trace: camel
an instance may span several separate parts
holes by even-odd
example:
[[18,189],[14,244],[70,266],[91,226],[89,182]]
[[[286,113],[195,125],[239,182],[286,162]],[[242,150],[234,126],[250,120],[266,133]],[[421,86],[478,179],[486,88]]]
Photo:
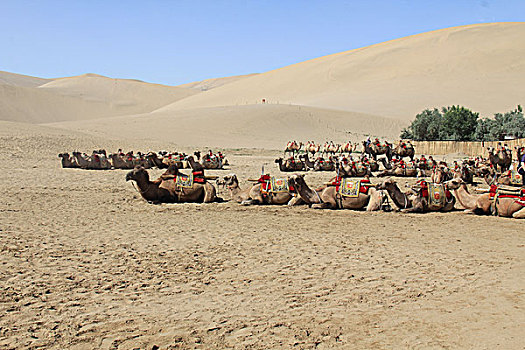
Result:
[[288,190],[276,192],[268,189],[271,178],[269,175],[263,175],[258,181],[258,183],[250,188],[248,195],[249,199],[241,201],[241,204],[246,205],[260,204],[275,205],[282,205],[286,204],[289,206],[294,206],[302,203],[301,198],[296,193],[294,188],[290,184],[289,179],[286,179],[288,186],[287,186]]
[[362,152],[368,154],[375,160],[377,160],[377,155],[385,154],[385,155],[390,163],[392,156],[392,148],[390,144],[386,143],[382,146],[379,146],[375,144],[371,143],[368,146],[366,141],[362,142],[364,148],[364,152]]
[[400,209],[405,210],[412,207],[412,202],[411,195],[405,193],[400,190],[397,184],[393,179],[389,178],[379,184],[377,188],[381,190],[386,190],[396,206]]
[[110,159],[114,168],[117,169],[132,169],[135,167],[132,156],[122,156],[116,153],[113,153],[109,155]]
[[61,153],[57,156],[60,158],[61,158],[61,163],[63,168],[77,168],[79,167],[74,160],[69,154],[70,153]]
[[[216,189],[211,183],[204,181],[203,183],[195,182],[189,187],[184,187],[178,186],[177,182],[172,178],[162,178],[154,182],[150,181],[148,172],[142,167],[137,167],[126,174],[126,181],[135,181],[139,189],[139,192],[146,201],[156,203],[181,203],[185,202],[208,203],[222,200],[216,196]],[[170,169],[175,169],[175,180],[177,175],[179,175],[178,170],[174,166]]]
[[236,174],[230,174],[223,177],[223,184],[230,190],[231,200],[232,200],[238,203],[242,203],[244,201],[250,200],[250,193],[251,187],[247,189],[241,189]]
[[470,213],[491,214],[492,201],[489,193],[478,195],[469,193],[465,180],[464,182],[461,178],[455,178],[448,181],[447,184],[448,189],[454,191],[455,196],[460,204],[465,208],[465,212]]
[[322,157],[318,157],[314,162],[310,161],[308,154],[304,154],[299,157],[301,161],[305,164],[306,168],[316,171],[334,171],[335,169],[335,163],[332,159],[326,160]]
[[215,155],[207,155],[202,158],[202,159],[201,163],[205,169],[221,169],[223,168],[223,164],[222,160],[219,156]]
[[168,168],[169,166],[169,164],[165,163],[158,157],[157,153],[153,152],[149,152],[146,156],[152,167],[156,167],[160,169]]
[[305,163],[300,160],[297,160],[292,157],[283,162],[283,158],[279,158],[275,160],[275,163],[279,164],[279,168],[281,172],[285,172],[302,171],[306,169],[305,167]]
[[468,184],[473,184],[474,174],[474,173],[470,167],[466,164],[462,164],[459,168],[458,170],[454,171],[455,173],[454,178],[459,178],[464,182]]
[[490,162],[496,170],[499,165],[501,172],[508,170],[512,162],[512,157],[509,151],[503,149],[499,149],[496,153],[494,153],[495,149],[493,147],[489,147],[487,148]]
[[494,210],[494,215],[502,217],[510,217],[520,219],[525,219],[525,189],[523,189],[517,194],[512,194],[502,193],[498,192],[495,197],[493,206]]
[[338,168],[340,172],[342,177],[359,177],[372,176],[371,169],[367,164],[360,162],[356,162],[352,161],[347,163],[343,162],[344,163],[340,163]]
[[431,178],[431,182],[436,184],[440,184],[450,180],[454,177],[451,171],[444,165],[439,165],[432,171]]
[[296,141],[290,141],[292,142],[288,142],[285,151],[284,150],[285,154],[288,152],[292,152],[290,153],[294,154],[300,150],[302,148],[303,144],[302,142],[297,143]]
[[401,159],[405,157],[409,157],[412,162],[414,159],[415,151],[413,146],[410,142],[406,142],[400,141],[396,147],[392,149],[392,154],[396,156]]
[[339,151],[342,145],[336,144],[332,141],[329,142],[326,142],[324,146],[323,147],[323,153],[327,154],[331,154],[333,155]]
[[386,164],[384,161],[385,167],[386,169],[381,172],[377,174],[377,177],[393,176],[400,177],[418,177],[421,175],[421,171],[414,166],[400,165],[395,165],[393,168],[391,164],[389,170],[386,166]]
[[341,146],[339,152],[342,153],[346,153],[350,154],[355,151],[357,147],[357,143],[355,144],[349,141]]
[[[337,186],[328,186],[318,190],[313,190],[308,186],[304,180],[304,175],[294,175],[290,177],[290,184],[294,186],[295,190],[303,201],[315,209],[362,209],[366,207],[366,211],[373,211],[381,209],[382,199],[381,193],[372,187],[368,187],[367,193],[359,192],[357,197],[352,197],[341,195],[338,190]],[[339,181],[339,187],[341,184]]]
[[79,167],[83,169],[96,170],[107,169],[111,169],[111,163],[103,155],[95,153],[91,156],[88,156],[79,152],[73,152],[73,162]]
[[319,152],[321,147],[320,145],[316,145],[312,140],[311,142],[307,142],[305,149],[306,152],[312,154],[312,156],[316,156],[314,155]]
[[444,184],[438,184],[444,186],[446,197],[442,205],[433,205],[430,200],[430,196],[435,194],[430,193],[428,184],[424,181],[420,181],[417,189],[412,189],[416,195],[409,197],[406,193],[402,193],[397,186],[394,180],[390,179],[379,185],[378,189],[386,189],[394,202],[403,212],[422,213],[433,211],[438,211],[447,212],[454,209],[455,202],[455,198]]

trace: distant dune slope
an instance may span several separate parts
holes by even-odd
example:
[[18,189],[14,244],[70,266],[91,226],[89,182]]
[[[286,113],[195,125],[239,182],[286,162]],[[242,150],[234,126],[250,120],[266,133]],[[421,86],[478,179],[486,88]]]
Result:
[[213,89],[233,82],[250,77],[258,74],[254,73],[255,74],[241,75],[228,77],[207,79],[202,81],[193,82],[186,84],[180,85],[177,87],[196,89],[196,90],[205,91]]
[[31,84],[31,77],[11,75],[8,83],[0,83],[0,120],[7,120],[21,122],[45,123],[68,120],[79,120],[150,112],[160,107],[199,92],[195,90],[147,83],[133,80],[113,79],[92,74],[87,74],[82,76],[43,81],[41,85],[36,85],[38,78],[34,78],[35,83]]
[[52,81],[52,79],[46,79],[29,76],[2,71],[0,71],[0,85],[7,85],[23,87],[37,87]]
[[368,133],[383,138],[395,139],[404,123],[397,120],[357,113],[289,105],[268,105],[259,105],[218,107],[176,111],[178,112],[158,112],[141,115],[48,124],[51,126],[78,131],[109,138],[163,140],[186,146],[207,146],[281,149],[287,140],[295,139],[299,141],[313,140],[320,142],[331,140],[342,142],[350,140],[355,141],[363,140]]
[[323,57],[257,75],[224,85],[163,107],[161,111],[173,111],[194,108],[241,105],[259,103],[264,98],[270,103],[289,103],[331,109],[347,110],[410,120],[421,110],[428,107],[461,104],[487,115],[511,109],[518,103],[523,103],[525,88],[525,23],[492,23],[450,28],[407,37],[359,49]]

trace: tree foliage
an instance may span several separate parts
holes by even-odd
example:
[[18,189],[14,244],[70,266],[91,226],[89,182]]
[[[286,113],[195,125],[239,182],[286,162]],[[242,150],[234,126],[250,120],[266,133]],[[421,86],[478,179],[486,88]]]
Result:
[[503,114],[499,113],[495,114],[494,119],[483,118],[479,118],[479,113],[473,112],[467,108],[460,106],[442,107],[441,112],[435,108],[433,110],[427,109],[418,114],[410,126],[402,130],[401,137],[424,141],[437,140],[479,141],[502,140],[507,136],[511,136],[519,138],[525,137],[525,120],[521,106],[519,104],[515,110]]

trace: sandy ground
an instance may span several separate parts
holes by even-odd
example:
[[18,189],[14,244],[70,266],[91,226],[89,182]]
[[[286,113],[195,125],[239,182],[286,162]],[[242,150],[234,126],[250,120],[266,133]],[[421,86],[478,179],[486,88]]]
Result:
[[[161,349],[286,348],[418,348],[523,349],[524,321],[524,221],[466,215],[461,212],[422,215],[344,211],[317,211],[302,207],[244,207],[233,203],[156,205],[147,204],[124,179],[125,171],[90,171],[61,168],[56,153],[75,148],[87,151],[94,148],[160,149],[160,144],[133,142],[115,142],[36,127],[29,129],[1,124],[0,139],[2,168],[0,210],[0,349],[46,348],[57,349],[152,349],[155,344]],[[259,175],[262,163],[274,174],[279,173],[272,161],[278,152],[257,150],[228,150],[232,170],[242,179]],[[306,176],[309,183],[318,184],[328,179],[332,174],[322,173]],[[214,171],[222,175],[231,171]]]

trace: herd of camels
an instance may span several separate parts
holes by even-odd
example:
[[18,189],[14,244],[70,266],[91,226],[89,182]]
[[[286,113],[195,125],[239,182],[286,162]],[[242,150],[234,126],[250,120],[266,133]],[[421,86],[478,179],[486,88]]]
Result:
[[[185,202],[208,203],[225,201],[217,195],[217,185],[228,189],[231,201],[246,205],[306,205],[315,209],[349,209],[373,211],[393,209],[406,212],[452,211],[458,201],[466,212],[504,217],[525,218],[525,181],[522,176],[524,147],[517,147],[513,158],[513,151],[505,148],[488,149],[488,159],[480,156],[451,164],[422,155],[416,159],[414,148],[408,141],[394,147],[387,143],[372,142],[368,140],[363,143],[363,152],[352,155],[357,149],[356,144],[337,145],[329,142],[322,148],[309,141],[301,155],[302,143],[288,142],[285,152],[292,155],[284,161],[280,158],[276,160],[281,171],[290,171],[290,166],[282,167],[286,163],[304,163],[303,168],[293,170],[325,170],[334,172],[332,178],[319,187],[311,188],[305,180],[305,174],[292,174],[286,178],[278,178],[265,174],[255,179],[247,179],[252,184],[246,188],[241,188],[236,174],[229,174],[221,178],[206,175],[205,170],[219,167],[209,167],[209,158],[218,159],[217,163],[225,164],[223,154],[207,153],[208,157],[203,157],[197,152],[192,156],[177,153],[151,152],[138,157],[116,152],[124,158],[145,160],[150,163],[126,164],[131,171],[126,174],[126,181],[133,181],[140,195],[149,203],[180,203]],[[414,177],[418,181],[403,192],[392,177]],[[147,168],[153,166],[167,169],[158,179],[150,179]],[[487,188],[472,188],[476,178],[488,184]],[[331,164],[329,168],[315,167],[316,162],[321,163],[319,158]],[[389,177],[373,184],[370,179],[374,177]],[[115,154],[108,156],[115,168]],[[182,172],[184,168],[192,169],[189,173]],[[100,158],[102,151],[94,151]]]

